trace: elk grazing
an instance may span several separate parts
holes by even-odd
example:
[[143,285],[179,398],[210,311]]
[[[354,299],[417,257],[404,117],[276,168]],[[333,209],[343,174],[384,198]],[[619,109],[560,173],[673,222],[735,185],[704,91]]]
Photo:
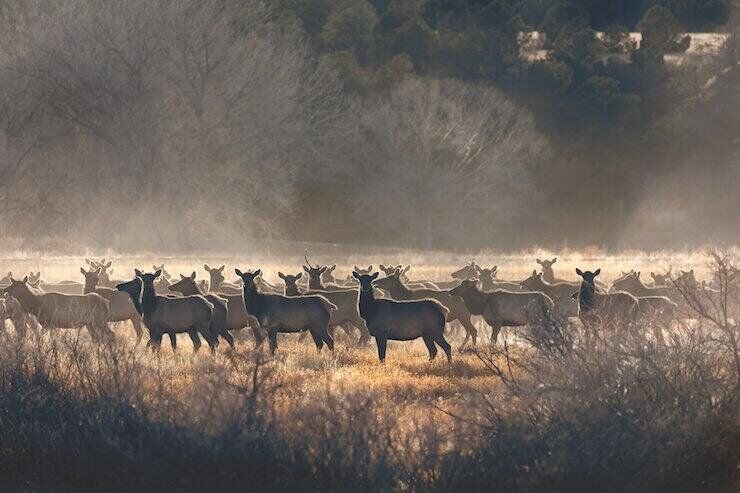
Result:
[[632,327],[639,314],[639,303],[636,297],[628,293],[619,291],[607,293],[599,293],[596,288],[594,278],[600,274],[600,268],[593,272],[589,271],[583,272],[576,267],[576,273],[583,279],[579,291],[573,295],[578,299],[579,311],[579,317],[585,328],[593,330],[598,324],[615,329],[622,323]]
[[360,286],[357,303],[360,315],[365,320],[370,333],[376,340],[380,362],[385,362],[387,340],[409,341],[421,337],[428,349],[430,360],[435,358],[437,351],[436,345],[441,347],[445,353],[449,363],[451,359],[451,347],[444,337],[444,330],[448,310],[436,300],[426,299],[407,301],[400,301],[375,298],[373,284],[379,273],[370,275],[353,272],[353,277],[359,282]]
[[477,330],[471,321],[471,314],[462,298],[445,291],[439,291],[427,289],[410,289],[400,281],[400,271],[396,271],[391,275],[373,282],[375,286],[388,292],[393,299],[402,300],[434,299],[447,308],[448,312],[446,316],[448,322],[459,321],[467,333],[463,343],[465,344],[472,338],[473,345],[477,345]]
[[223,273],[225,265],[217,268],[211,268],[206,264],[204,264],[204,268],[210,277],[209,286],[210,284],[210,292],[231,295],[242,295],[242,288],[233,284],[224,282],[225,280]]
[[260,274],[261,270],[243,273],[239,269],[235,269],[235,273],[243,280],[244,304],[247,311],[257,319],[261,328],[267,331],[270,343],[270,350],[273,355],[277,348],[277,333],[291,333],[309,330],[317,348],[320,352],[325,342],[332,352],[334,348],[334,342],[328,331],[328,325],[331,318],[331,313],[338,308],[322,296],[314,295],[291,297],[275,294],[266,294],[260,293],[255,283],[255,278]]
[[[213,305],[202,296],[198,295],[185,296],[180,298],[171,298],[155,294],[154,282],[162,275],[159,269],[153,273],[143,273],[136,268],[135,274],[141,281],[141,305],[144,321],[150,333],[150,340],[148,345],[156,350],[161,346],[161,339],[164,334],[183,333],[189,333],[194,330],[204,337],[213,352],[216,347],[218,334],[213,334],[210,329],[213,312]],[[194,351],[198,351],[199,347],[194,341]]]
[[[329,325],[332,328],[340,325],[349,336],[351,333],[352,327],[356,327],[360,332],[360,338],[357,345],[364,345],[369,341],[370,335],[364,320],[358,313],[357,304],[357,289],[352,290],[349,289],[340,291],[329,291],[313,290],[303,294],[320,295],[324,297],[336,306],[338,309],[332,312]],[[297,282],[302,276],[301,272],[296,275],[286,275],[279,271],[278,276],[284,281],[285,287],[284,295],[289,296],[299,296],[301,294],[298,288]],[[313,271],[315,275],[317,271]]]
[[543,274],[533,271],[531,276],[520,283],[521,287],[530,291],[537,291],[545,294],[551,298],[554,304],[554,314],[559,318],[578,317],[578,305],[572,297],[573,289],[573,285],[566,283],[558,283],[550,284],[543,279]]
[[35,317],[44,330],[68,328],[78,328],[86,327],[93,341],[99,341],[104,338],[114,338],[113,334],[107,326],[107,322],[109,315],[109,302],[99,295],[94,293],[79,295],[70,295],[59,293],[39,293],[28,285],[26,276],[23,280],[17,281],[11,278],[11,284],[2,291],[17,299],[25,312]]
[[110,308],[108,322],[120,322],[130,320],[133,326],[137,339],[136,343],[139,343],[143,334],[141,323],[141,316],[134,305],[132,300],[127,294],[114,289],[102,287],[98,287],[100,270],[99,268],[94,271],[87,271],[83,268],[79,268],[85,280],[83,294],[95,293],[106,299],[110,304]]
[[228,310],[228,302],[225,298],[212,294],[205,294],[199,287],[195,280],[196,274],[194,271],[190,276],[186,276],[180,275],[180,280],[174,283],[170,284],[169,289],[174,292],[177,292],[185,296],[197,295],[204,296],[213,306],[213,314],[211,318],[210,329],[211,333],[215,335],[219,335],[225,339],[233,350],[235,346],[234,339],[227,330]]
[[474,280],[464,280],[455,288],[450,290],[450,294],[461,297],[472,314],[481,316],[492,329],[491,344],[496,343],[498,335],[502,327],[510,327],[529,326],[531,330],[554,329],[551,316],[554,306],[552,300],[545,294],[538,292],[514,292],[502,290],[496,290],[492,292],[486,292],[479,290]]

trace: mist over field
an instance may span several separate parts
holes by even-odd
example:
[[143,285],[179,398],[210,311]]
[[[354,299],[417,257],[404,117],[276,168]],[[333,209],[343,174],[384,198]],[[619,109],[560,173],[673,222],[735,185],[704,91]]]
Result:
[[[190,0],[178,2],[133,0],[128,2],[11,0],[0,8],[0,225],[5,251],[239,252],[267,241],[305,241],[468,251],[486,248],[505,250],[531,247],[679,248],[740,241],[740,77],[736,41],[736,17],[727,6],[698,14],[673,9],[678,19],[642,18],[642,31],[653,32],[653,42],[626,48],[631,62],[613,61],[627,30],[636,30],[640,16],[634,13],[606,22],[611,14],[579,7],[546,10],[548,2],[472,2],[467,12],[441,2]],[[729,33],[710,55],[686,54],[684,64],[674,65],[661,61],[681,32],[691,29]],[[515,45],[522,33],[538,29],[551,33],[547,58],[529,63]],[[620,22],[606,42],[593,33]]]

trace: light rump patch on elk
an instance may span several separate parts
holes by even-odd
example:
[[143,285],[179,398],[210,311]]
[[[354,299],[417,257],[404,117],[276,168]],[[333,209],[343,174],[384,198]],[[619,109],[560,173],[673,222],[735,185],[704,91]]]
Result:
[[225,339],[232,349],[235,347],[234,340],[227,329],[228,311],[228,301],[224,298],[211,293],[207,294],[203,293],[195,281],[196,273],[192,272],[191,276],[180,275],[180,280],[174,283],[170,284],[169,289],[174,292],[177,292],[185,296],[196,295],[204,296],[213,306],[213,313],[210,323],[210,330],[212,334],[219,335]]
[[82,294],[95,293],[109,301],[110,307],[108,322],[116,322],[129,321],[132,323],[137,339],[136,344],[138,345],[143,335],[141,315],[137,310],[130,297],[126,294],[114,289],[102,287],[97,287],[100,280],[100,268],[93,271],[87,271],[81,267],[80,271],[84,277],[85,282]]
[[444,331],[447,315],[447,308],[435,300],[427,299],[408,301],[400,301],[375,298],[373,284],[379,273],[370,275],[353,272],[353,276],[360,284],[358,303],[359,313],[366,322],[371,335],[375,337],[378,349],[378,355],[381,362],[385,360],[387,344],[388,340],[408,341],[422,337],[429,352],[430,360],[435,358],[437,351],[436,345],[440,346],[445,353],[449,363],[451,359],[451,347],[444,337]]
[[314,295],[291,297],[275,294],[266,294],[260,293],[255,283],[255,279],[261,272],[260,268],[252,273],[235,269],[235,273],[243,280],[244,302],[247,312],[257,319],[261,328],[267,331],[270,343],[270,348],[273,355],[277,348],[277,334],[283,332],[288,333],[299,332],[307,330],[311,333],[318,351],[322,349],[325,342],[332,352],[334,348],[334,342],[328,331],[328,326],[332,311],[338,308],[321,296]]
[[464,280],[455,288],[450,290],[450,294],[462,297],[471,314],[482,316],[492,329],[491,343],[494,344],[502,327],[516,327],[527,326],[539,337],[547,337],[551,336],[550,332],[555,330],[551,316],[554,305],[551,299],[545,294],[538,292],[514,292],[502,290],[496,290],[492,292],[484,292],[479,290],[474,280]]
[[[213,305],[202,296],[197,295],[178,298],[171,298],[155,294],[154,283],[161,273],[158,269],[153,273],[143,273],[137,269],[135,272],[137,277],[142,280],[141,301],[141,307],[145,324],[150,332],[150,345],[155,349],[160,347],[163,334],[176,333],[190,333],[193,329],[205,338],[213,352],[217,344],[217,334],[213,334],[210,329],[210,322],[213,312]],[[193,350],[198,351],[199,346],[195,346]]]
[[471,314],[462,298],[449,292],[426,289],[410,289],[403,284],[400,279],[400,273],[397,271],[390,276],[375,281],[373,285],[388,292],[393,299],[402,300],[434,299],[447,308],[448,312],[446,316],[447,322],[459,321],[467,333],[462,345],[467,343],[469,339],[472,339],[473,346],[477,344],[477,330],[471,321]]
[[99,295],[94,293],[82,295],[70,295],[59,293],[39,293],[27,284],[28,279],[26,276],[22,281],[11,280],[11,284],[2,291],[16,298],[25,311],[36,318],[44,330],[86,327],[93,340],[98,341],[105,337],[110,338],[114,337],[113,333],[107,328],[107,322],[109,315],[109,302]]
[[[333,329],[337,326],[341,326],[347,335],[351,335],[352,328],[357,328],[360,332],[360,338],[357,342],[358,345],[364,345],[369,341],[370,335],[364,320],[360,317],[357,306],[357,297],[358,293],[356,289],[346,289],[344,290],[331,291],[311,290],[302,294],[311,294],[320,295],[324,297],[332,303],[337,306],[337,310],[333,311],[328,325]],[[278,276],[284,281],[285,287],[284,294],[287,296],[297,296],[301,295],[297,283],[303,274],[291,275],[286,275],[279,271]]]

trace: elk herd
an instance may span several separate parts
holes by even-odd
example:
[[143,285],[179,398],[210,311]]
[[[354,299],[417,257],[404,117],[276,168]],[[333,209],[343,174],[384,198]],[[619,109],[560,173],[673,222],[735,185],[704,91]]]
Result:
[[131,322],[138,345],[147,329],[149,336],[148,347],[157,350],[166,334],[175,350],[178,334],[188,334],[197,352],[203,339],[214,352],[222,338],[234,349],[233,332],[249,329],[258,348],[267,336],[272,354],[278,349],[278,334],[301,333],[301,340],[309,334],[320,352],[324,345],[334,350],[334,331],[338,326],[360,346],[375,338],[379,360],[384,361],[388,340],[407,341],[422,338],[432,360],[440,347],[450,361],[452,350],[446,336],[462,328],[465,336],[462,345],[477,345],[480,319],[490,327],[492,345],[504,327],[518,328],[530,340],[562,340],[565,333],[579,321],[587,335],[599,327],[615,331],[650,330],[656,344],[665,344],[663,329],[689,313],[682,287],[700,291],[700,296],[711,297],[718,292],[706,283],[698,283],[692,269],[674,277],[671,273],[650,273],[653,282],[644,284],[638,271],[625,272],[609,286],[597,279],[601,269],[590,271],[574,270],[578,277],[570,280],[556,277],[553,268],[558,259],[535,259],[540,268],[522,281],[500,280],[496,265],[485,269],[473,261],[451,273],[451,280],[410,279],[411,266],[380,264],[377,271],[370,265],[364,268],[355,266],[345,280],[335,277],[336,266],[311,265],[306,251],[301,273],[277,273],[284,286],[270,284],[259,269],[244,272],[235,268],[236,280],[227,283],[224,264],[218,267],[203,266],[210,279],[196,281],[196,272],[174,279],[162,264],[153,266],[150,273],[135,269],[133,279],[113,281],[112,261],[86,259],[86,267],[81,267],[82,283],[72,279],[52,284],[35,271],[17,281],[10,272],[1,279],[0,313],[4,321],[9,320],[20,337],[29,330],[46,332],[58,329],[86,329],[94,342],[115,338],[112,328],[120,322]]

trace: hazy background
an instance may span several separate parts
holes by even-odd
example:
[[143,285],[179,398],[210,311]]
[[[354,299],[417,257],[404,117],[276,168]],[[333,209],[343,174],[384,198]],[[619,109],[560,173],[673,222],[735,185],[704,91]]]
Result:
[[[240,252],[270,241],[306,241],[456,250],[515,249],[530,247],[680,248],[713,243],[740,243],[740,60],[737,49],[737,2],[726,0],[559,2],[540,0],[281,0],[87,1],[13,0],[0,3],[0,226],[1,250],[200,252]],[[727,32],[726,41],[706,49],[682,36],[686,32]],[[547,34],[547,41],[531,50],[524,49],[534,29]],[[639,48],[626,33],[638,30],[644,33]]]

